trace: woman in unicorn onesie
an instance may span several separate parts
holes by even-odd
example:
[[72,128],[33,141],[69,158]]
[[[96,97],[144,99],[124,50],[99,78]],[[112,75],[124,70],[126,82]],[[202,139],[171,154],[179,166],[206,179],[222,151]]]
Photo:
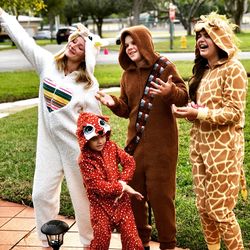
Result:
[[75,132],[77,128],[77,121],[79,113],[85,111],[97,114],[101,114],[101,109],[99,104],[94,95],[99,89],[97,80],[94,76],[94,69],[97,55],[101,41],[99,37],[91,34],[87,28],[79,24],[78,30],[69,37],[68,42],[65,47],[54,56],[46,50],[38,46],[33,39],[29,36],[18,22],[15,17],[8,14],[0,8],[0,17],[8,34],[12,40],[22,52],[33,66],[38,74],[40,79],[38,114],[38,131],[37,140],[36,163],[32,195],[35,212],[37,233],[44,249],[49,249],[45,234],[41,234],[41,228],[43,224],[57,217],[60,206],[60,199],[61,183],[65,176],[75,213],[76,222],[79,230],[80,240],[83,245],[88,247],[93,236],[89,213],[89,202],[82,181],[77,161],[78,156],[80,152]]
[[196,197],[196,203],[200,216],[206,242],[209,250],[219,250],[221,238],[228,250],[244,250],[240,227],[237,221],[233,210],[236,204],[241,183],[243,198],[246,199],[247,194],[243,168],[244,144],[244,136],[243,131],[245,119],[244,111],[246,103],[247,83],[247,77],[245,69],[236,57],[236,53],[238,50],[236,37],[233,31],[235,27],[226,17],[213,12],[209,16],[201,16],[201,20],[197,22],[194,28],[196,35],[195,63],[193,69],[193,76],[189,83],[189,93],[192,102],[186,107],[179,108],[173,105],[173,112],[178,117],[186,118],[194,123],[191,129],[191,137],[190,156],[193,167],[193,175]]

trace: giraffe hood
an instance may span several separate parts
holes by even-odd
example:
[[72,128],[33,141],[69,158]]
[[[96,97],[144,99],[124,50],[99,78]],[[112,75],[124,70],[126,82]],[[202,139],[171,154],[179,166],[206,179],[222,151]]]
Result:
[[129,58],[126,52],[125,39],[126,36],[129,35],[131,36],[139,51],[141,55],[144,59],[146,64],[142,67],[148,68],[152,66],[158,58],[160,56],[154,51],[154,47],[151,34],[150,32],[145,26],[141,25],[136,25],[138,26],[133,26],[122,30],[120,38],[120,43],[121,43],[119,55],[119,62],[122,68],[125,70],[136,67],[135,63]]
[[[201,16],[199,21],[195,24],[194,29],[196,33],[201,31],[203,29],[205,30],[216,45],[221,49],[227,53],[228,59],[232,58],[233,57],[237,54],[238,50],[237,44],[238,42],[237,38],[234,33],[233,31],[237,26],[234,24],[230,23],[228,19],[223,15],[220,15],[214,12],[213,12],[207,16]],[[199,53],[197,47],[195,53]]]
[[84,112],[85,113],[80,113],[77,123],[77,129],[76,134],[78,139],[79,145],[81,150],[83,150],[89,140],[94,137],[100,135],[106,135],[107,139],[108,140],[109,140],[111,131],[110,126],[107,122],[108,122],[109,118],[105,116],[97,115],[96,115],[92,113]]

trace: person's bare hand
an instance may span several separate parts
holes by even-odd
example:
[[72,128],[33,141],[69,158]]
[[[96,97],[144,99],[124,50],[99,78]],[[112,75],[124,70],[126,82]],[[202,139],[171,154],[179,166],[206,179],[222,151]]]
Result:
[[115,105],[115,103],[112,97],[109,95],[101,91],[98,91],[95,96],[97,100],[99,100],[103,105],[108,106],[110,107]]
[[192,106],[194,105],[190,105],[183,107],[178,107],[173,104],[172,105],[172,113],[176,116],[174,117],[181,118],[186,118],[191,121],[196,119],[198,114],[198,109],[194,107]]
[[172,81],[172,75],[170,75],[167,82],[162,81],[160,78],[156,78],[156,82],[153,82],[152,80],[151,85],[154,87],[150,87],[149,92],[150,90],[150,94],[158,95],[165,96],[163,95],[167,95],[171,92],[172,86],[174,83]]
[[124,187],[124,191],[128,193],[130,195],[135,196],[138,200],[142,200],[144,198],[143,195],[136,191],[130,186],[127,184],[125,184]]

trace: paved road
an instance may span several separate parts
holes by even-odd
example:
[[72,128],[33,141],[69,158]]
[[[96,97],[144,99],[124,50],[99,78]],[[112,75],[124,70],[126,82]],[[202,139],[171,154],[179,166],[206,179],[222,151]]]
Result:
[[[12,50],[8,50],[0,51],[0,72],[20,70],[26,70],[33,69],[31,65],[19,50],[14,49]],[[10,103],[4,103],[0,104],[0,118],[4,117],[21,110],[32,107],[37,105],[38,99],[34,97],[34,99],[27,100]],[[118,63],[117,59],[118,53],[116,52],[111,52],[110,51],[108,55],[104,55],[102,51],[98,57],[97,62],[101,64],[109,64],[107,63],[113,64]],[[164,53],[169,59],[173,61],[180,60],[194,60],[194,53]],[[49,45],[44,47],[53,53],[55,53],[61,49],[62,45]],[[245,59],[250,59],[250,52],[240,53],[240,58]]]
[[[2,72],[6,71],[25,70],[32,69],[31,65],[19,50],[15,49],[11,50],[6,50],[0,51],[0,71]],[[118,52],[109,51],[108,55],[104,55],[103,51],[101,51],[97,59],[97,63],[102,64],[114,64],[118,63]],[[184,60],[194,60],[194,53],[162,53],[162,55],[164,55],[168,57],[171,61]],[[55,53],[61,49],[63,45],[48,45],[44,48],[54,53]],[[242,59],[250,59],[250,52],[243,52],[239,54],[239,58]]]
[[[24,70],[28,70],[33,68],[30,64],[20,51],[21,50],[14,49],[12,50],[6,50],[0,51],[0,71],[3,72],[7,71]],[[118,63],[118,52],[115,52],[109,51],[108,55],[104,55],[103,51],[102,50],[98,56],[97,63],[102,64],[114,64]],[[184,60],[194,60],[194,53],[164,53],[161,55],[164,55],[168,57],[171,61]],[[47,45],[43,47],[53,53],[55,53],[61,49],[63,45]],[[241,59],[250,59],[250,52],[243,52],[245,53],[240,53],[239,55]]]

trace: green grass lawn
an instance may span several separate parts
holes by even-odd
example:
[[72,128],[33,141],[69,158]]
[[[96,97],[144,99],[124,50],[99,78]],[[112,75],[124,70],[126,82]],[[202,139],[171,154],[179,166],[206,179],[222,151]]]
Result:
[[[195,47],[195,37],[193,36],[186,36],[186,48],[181,48],[181,41],[182,37],[180,36],[176,37],[174,37],[173,44],[173,50],[170,50],[170,40],[168,39],[164,40],[160,42],[155,43],[155,49],[160,52],[193,52]],[[250,47],[250,40],[249,38],[250,34],[248,33],[240,33],[242,34],[237,34],[238,39],[239,37],[240,42],[239,47],[241,51],[249,51]]]
[[[37,127],[37,108],[32,108],[1,119],[0,120],[0,138],[1,142],[0,147],[0,198],[14,202],[26,204],[32,206],[31,194],[35,162],[36,139]],[[199,218],[195,205],[195,200],[193,190],[191,170],[191,166],[189,162],[189,131],[191,124],[183,120],[179,120],[179,157],[177,171],[177,188],[176,201],[177,223],[177,239],[179,244],[188,247],[193,250],[202,250],[206,249],[200,225]],[[245,249],[250,249],[250,205],[249,200],[244,203],[240,197],[235,212],[241,227],[245,244]],[[119,118],[114,115],[105,107],[103,107],[103,113],[110,116],[110,122],[112,129],[112,140],[116,141],[123,148],[125,142],[127,126],[127,120]],[[250,90],[249,88],[246,116],[245,138],[246,143],[245,148],[246,153],[244,166],[246,170],[246,175],[248,183],[250,183]],[[65,182],[62,187],[61,204],[61,208],[60,213],[68,216],[73,216],[73,210]],[[153,223],[153,238],[157,234]]]
[[[0,166],[0,197],[7,200],[32,206],[31,196],[33,175],[34,171],[37,122],[37,108],[33,108],[0,120],[0,135],[1,140],[0,149],[0,155],[1,159]],[[188,159],[189,137],[189,132],[190,124],[183,120],[179,120],[180,142],[179,159],[177,171],[177,190],[176,201],[177,223],[178,230],[177,237],[179,244],[189,247],[194,250],[205,250],[205,245],[200,226],[198,214],[195,207],[195,202],[192,183],[191,170],[191,166]],[[250,249],[250,214],[249,216],[250,207],[249,202],[244,202],[240,199],[235,211],[241,225],[246,246],[246,249]],[[109,110],[104,107],[103,112],[111,117],[110,121],[112,128],[112,139],[123,147],[125,141],[127,120],[119,118],[111,114]],[[73,211],[65,182],[63,184],[61,200],[61,214],[69,216],[73,216]],[[249,170],[249,154],[250,146],[249,135],[246,144],[246,153],[245,168]],[[249,110],[247,113],[247,125],[245,131],[247,136],[250,134],[250,128]],[[249,171],[246,172],[248,183],[250,179]],[[156,236],[156,232],[154,227],[154,236]],[[250,105],[247,109],[250,110]]]
[[[0,72],[0,103],[26,99],[33,98],[38,96],[38,90],[39,86],[38,84],[39,80],[37,75],[36,75],[35,71],[19,71],[17,72]],[[104,88],[112,86],[119,86],[119,82],[122,71],[121,67],[118,65],[107,65],[97,64],[95,71],[95,75],[98,80],[100,84],[100,88]],[[192,71],[193,61],[176,61],[175,64],[181,76],[186,80],[192,75]],[[250,73],[250,60],[240,60],[248,72]]]
[[[23,203],[32,206],[31,194],[35,162],[36,139],[37,133],[37,108],[32,108],[1,119],[0,120],[0,138],[1,142],[0,147],[0,198],[19,203]],[[179,120],[179,155],[177,171],[177,188],[176,201],[177,223],[177,238],[180,245],[186,246],[193,250],[202,250],[206,249],[195,204],[192,181],[191,170],[191,166],[189,162],[189,131],[191,124],[183,120]],[[36,97],[38,92],[38,78],[33,70],[28,72],[0,73],[0,102],[12,101],[22,99]],[[119,81],[122,70],[118,65],[97,65],[95,72],[96,76],[100,83],[101,88],[109,86],[119,85]],[[245,249],[250,249],[250,205],[249,201],[243,203],[241,196],[235,211],[241,227],[245,243]],[[112,139],[117,142],[122,147],[124,147],[127,127],[127,120],[116,117],[105,107],[103,107],[103,113],[110,116],[110,121],[112,128]],[[247,180],[250,186],[250,90],[249,87],[246,114],[245,139],[245,159],[244,164]],[[61,203],[61,209],[60,213],[64,215],[73,216],[73,211],[66,185],[64,181],[62,188]],[[183,78],[187,80],[191,76],[192,62],[180,61],[175,63]],[[250,73],[250,60],[242,60],[244,66]],[[154,227],[153,236],[157,234]]]
[[[169,34],[168,30],[166,30],[166,35],[165,39],[164,36],[161,41],[157,41],[154,43],[155,49],[156,51],[161,52],[193,52],[195,47],[195,38],[192,34],[192,36],[185,36],[186,42],[186,48],[182,48],[181,43],[182,36],[174,36],[173,43],[173,48],[171,51],[170,47],[170,43]],[[241,51],[249,51],[250,47],[250,38],[249,40],[250,33],[246,32],[241,32],[243,33],[237,34],[237,36],[241,42],[239,46]],[[111,50],[119,51],[119,46],[114,45],[107,47]],[[155,32],[152,32],[153,36],[157,36],[158,35],[153,33]],[[161,38],[163,33],[161,30]],[[117,34],[113,34],[114,38]]]

